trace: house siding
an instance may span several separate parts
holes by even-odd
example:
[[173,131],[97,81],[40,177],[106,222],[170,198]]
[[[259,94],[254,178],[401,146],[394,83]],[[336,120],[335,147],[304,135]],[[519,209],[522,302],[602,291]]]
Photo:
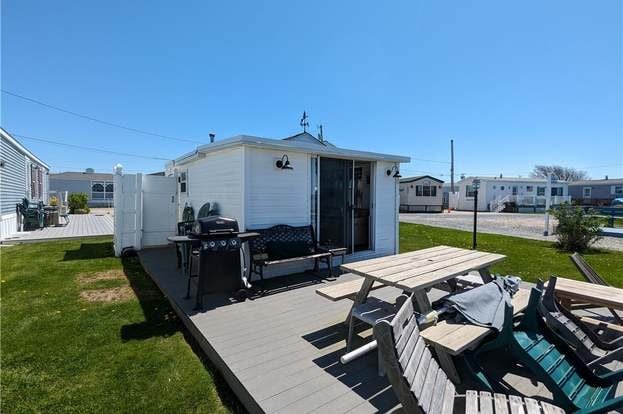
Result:
[[398,181],[394,178],[386,174],[386,169],[391,169],[394,163],[378,161],[375,166],[374,183],[375,190],[374,205],[374,249],[376,255],[394,254],[398,253],[398,216],[399,194]]
[[263,228],[279,224],[286,224],[296,226],[309,225],[311,221],[310,190],[310,155],[305,153],[287,153],[293,170],[281,170],[275,166],[275,162],[282,158],[283,152],[253,148],[246,148],[245,201],[246,205],[245,228]]
[[[4,166],[0,168],[0,238],[2,239],[17,231],[17,225],[16,204],[21,202],[24,197],[34,202],[42,201],[47,202],[48,188],[49,184],[47,167],[36,161],[17,147],[1,134],[0,139],[0,158],[3,162]],[[33,198],[31,195],[30,170],[32,165],[37,166],[41,169],[42,186],[41,184],[42,193]]]
[[[88,207],[103,207],[112,206],[113,202],[113,199],[100,199],[94,200],[91,198],[92,194],[91,189],[91,179],[80,180],[64,179],[55,178],[52,174],[49,179],[50,183],[49,186],[51,191],[56,191],[60,192],[67,191],[69,195],[76,193],[86,193],[88,197]],[[112,175],[110,179],[104,180],[107,182],[113,182]]]
[[[569,194],[574,202],[581,204],[609,204],[614,198],[623,197],[623,194],[614,194],[614,187],[618,185],[623,185],[618,179],[616,182],[610,183],[593,184],[584,182],[576,184],[573,183],[569,184]],[[583,194],[584,188],[591,188],[591,198],[584,198]]]
[[202,205],[207,202],[217,202],[221,215],[238,219],[240,228],[244,228],[242,183],[243,179],[244,152],[242,147],[239,147],[205,154],[204,158],[182,165],[175,167],[178,175],[183,171],[187,171],[187,193],[180,193],[180,199],[179,219],[181,219],[181,211],[186,203],[192,206],[197,214]]
[[[441,212],[442,209],[443,195],[442,183],[431,179],[430,177],[423,177],[422,179],[399,183],[400,199],[400,207],[401,211],[410,212]],[[416,186],[422,186],[425,185],[436,186],[436,196],[432,197],[418,196],[416,194]]]

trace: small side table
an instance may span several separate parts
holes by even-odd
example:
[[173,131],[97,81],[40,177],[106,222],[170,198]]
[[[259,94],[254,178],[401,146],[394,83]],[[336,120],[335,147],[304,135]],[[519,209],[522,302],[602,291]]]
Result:
[[[348,249],[344,247],[332,248],[321,246],[321,248],[322,248],[330,253],[331,253],[332,258],[337,257],[341,257],[341,264],[344,264],[344,260],[345,256],[348,252]],[[338,265],[338,269],[337,272],[339,276],[342,273],[340,268]]]

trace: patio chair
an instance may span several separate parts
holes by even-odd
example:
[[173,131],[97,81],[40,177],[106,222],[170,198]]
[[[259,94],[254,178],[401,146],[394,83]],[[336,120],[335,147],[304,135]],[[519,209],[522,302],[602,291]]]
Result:
[[545,402],[539,402],[533,399],[488,392],[466,391],[465,395],[458,395],[455,391],[455,387],[440,367],[420,335],[412,301],[409,299],[400,307],[392,321],[382,320],[374,326],[374,335],[377,341],[379,354],[394,392],[401,403],[405,412],[412,413],[451,413],[455,411],[455,401],[464,399],[465,413],[506,413],[510,412],[549,413],[565,413],[562,409]]
[[585,413],[598,413],[607,412],[623,405],[623,397],[614,397],[621,374],[614,372],[603,375],[596,375],[580,358],[573,349],[551,332],[539,316],[538,308],[541,298],[542,291],[535,287],[531,291],[529,304],[518,327],[513,330],[512,308],[507,306],[504,328],[498,336],[480,347],[466,359],[481,384],[489,389],[493,389],[483,369],[477,364],[478,356],[484,352],[503,349],[541,380],[552,393],[555,403],[570,411]]
[[[581,275],[590,283],[605,286],[610,286],[585,260],[580,254],[576,252],[570,256],[571,260],[577,268]],[[623,319],[619,315],[614,309],[608,308],[609,312],[613,315],[614,320],[619,324],[623,324]]]
[[[578,356],[590,369],[594,369],[600,365],[623,358],[623,337],[619,337],[612,341],[608,342],[604,341],[574,315],[563,307],[559,307],[554,296],[555,286],[557,281],[557,277],[551,277],[547,287],[539,303],[538,308],[539,312],[544,319],[547,326],[560,338],[572,347],[576,352]],[[536,288],[542,289],[543,283],[539,282]],[[621,374],[619,378],[623,379],[623,370],[619,370]]]

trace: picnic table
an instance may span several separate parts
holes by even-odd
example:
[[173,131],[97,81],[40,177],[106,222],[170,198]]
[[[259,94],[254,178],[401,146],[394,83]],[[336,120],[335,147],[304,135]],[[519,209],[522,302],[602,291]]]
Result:
[[556,295],[560,298],[563,303],[566,301],[573,301],[584,302],[609,308],[619,310],[623,310],[623,289],[563,278],[558,277],[555,288]]
[[[419,313],[425,314],[433,310],[426,291],[434,286],[444,282],[452,282],[457,276],[461,276],[473,271],[478,271],[484,283],[489,283],[492,279],[489,269],[491,265],[505,259],[504,255],[446,246],[437,246],[431,248],[341,265],[341,270],[364,277],[364,281],[354,300],[353,307],[347,316],[346,323],[350,322],[352,311],[356,306],[366,302],[373,285],[381,285],[392,286],[413,294],[415,308]],[[449,376],[458,382],[458,374],[451,357],[448,353],[440,351],[438,356],[441,365]],[[365,352],[372,350],[377,345],[374,341],[352,352],[351,355],[360,355]],[[476,340],[482,339],[490,330],[486,328],[477,327],[472,333],[478,331]],[[344,361],[349,359],[346,355]]]
[[431,304],[426,294],[426,290],[443,282],[451,281],[458,276],[464,275],[472,271],[478,271],[485,284],[493,280],[489,271],[490,266],[504,259],[504,255],[441,245],[421,250],[341,265],[341,270],[361,276],[365,279],[354,301],[353,307],[365,302],[374,283],[395,287],[414,294],[416,310],[421,313],[426,313],[432,310]]

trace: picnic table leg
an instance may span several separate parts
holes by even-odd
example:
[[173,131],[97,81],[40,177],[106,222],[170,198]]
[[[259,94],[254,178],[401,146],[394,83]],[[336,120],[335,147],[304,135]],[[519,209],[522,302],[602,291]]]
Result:
[[414,306],[417,312],[424,315],[432,311],[432,306],[428,297],[424,290],[417,290],[413,292],[414,300]]
[[460,384],[461,382],[460,377],[457,370],[451,355],[446,352],[440,347],[434,344],[432,346],[435,350],[436,355],[440,365],[443,370],[446,374],[449,379],[455,384]]
[[487,268],[483,268],[478,270],[479,273],[484,283],[488,283],[492,281],[493,279],[490,272],[488,266]]
[[373,284],[374,280],[370,278],[365,278],[363,283],[353,302],[353,304],[350,310],[344,323],[344,324],[349,327],[351,318],[352,312],[356,306],[365,302],[367,298]]

